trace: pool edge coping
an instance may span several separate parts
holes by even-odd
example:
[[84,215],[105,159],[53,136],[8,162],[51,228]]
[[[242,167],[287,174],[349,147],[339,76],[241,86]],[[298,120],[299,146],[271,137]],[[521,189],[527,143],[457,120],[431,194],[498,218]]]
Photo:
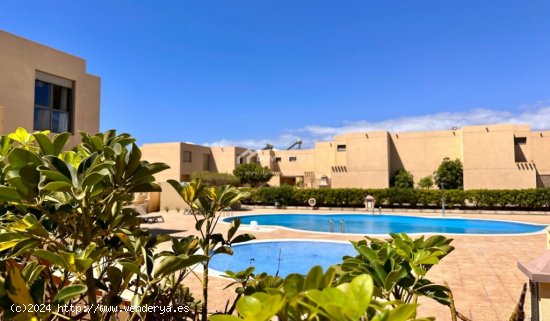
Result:
[[[516,223],[543,227],[540,231],[524,233],[490,234],[468,233],[438,233],[434,232],[424,233],[404,233],[413,236],[432,235],[468,236],[486,236],[490,237],[509,236],[521,236],[536,235],[545,233],[550,226],[549,224],[544,224],[518,221],[514,220],[499,220],[487,218],[472,218],[439,216],[437,217],[402,214],[392,213],[394,214],[380,214],[387,216],[392,216],[437,219],[451,219],[474,220],[506,222]],[[318,234],[322,235],[355,236],[389,237],[390,233],[376,234],[354,233],[329,232],[313,231],[293,228],[276,225],[261,225],[261,226],[298,232]],[[222,224],[232,224],[229,222],[225,221],[225,219],[231,219],[255,215],[343,215],[365,215],[377,217],[381,215],[366,213],[340,213],[335,213],[262,213],[258,213],[242,214],[228,217],[224,217],[220,220]],[[252,229],[250,224],[241,224],[241,226],[246,226],[253,231],[261,232],[262,231]]]

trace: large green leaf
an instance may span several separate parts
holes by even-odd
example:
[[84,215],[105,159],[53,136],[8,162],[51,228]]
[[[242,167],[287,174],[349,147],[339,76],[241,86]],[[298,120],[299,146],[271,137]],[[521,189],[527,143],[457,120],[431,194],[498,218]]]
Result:
[[127,260],[120,260],[117,262],[127,270],[138,275],[143,276],[143,273],[138,265],[134,262]]
[[33,254],[37,257],[45,260],[52,264],[56,265],[60,267],[66,267],[66,263],[65,262],[61,256],[53,252],[46,250],[41,249],[37,249],[33,251]]
[[33,134],[39,146],[42,153],[42,155],[55,155],[54,152],[54,147],[48,136],[42,133],[37,133]]
[[39,169],[40,174],[44,176],[48,181],[59,181],[66,182],[72,185],[71,177],[67,177],[62,173],[56,170],[51,170],[44,166],[41,166],[37,169]]
[[68,301],[86,292],[87,290],[87,286],[82,284],[74,284],[76,285],[72,285],[64,287],[59,291],[55,297],[54,297],[52,302],[55,304],[63,303]]
[[390,312],[387,320],[390,321],[404,321],[413,320],[416,314],[416,305],[412,304],[408,304],[406,305],[400,305],[396,307]]
[[21,198],[16,189],[11,187],[3,186],[0,185],[0,201],[13,202],[17,202],[21,200]]
[[70,191],[73,186],[71,184],[64,181],[53,181],[55,182],[50,182],[41,187],[42,190],[53,192],[58,191],[62,191],[66,192]]
[[62,152],[71,136],[71,134],[67,132],[63,132],[65,133],[60,133],[54,136],[53,143],[53,155],[57,156],[62,153]]
[[13,141],[12,139],[6,136],[0,136],[0,156],[5,157],[9,152],[12,145]]
[[42,161],[40,157],[28,150],[21,148],[16,148],[11,150],[7,157],[11,168],[19,169],[28,164],[33,164],[36,166],[42,165]]
[[93,172],[86,176],[82,182],[82,188],[91,187],[92,187],[100,182],[105,178],[106,174],[97,172]]
[[204,261],[208,259],[208,256],[198,255],[195,255],[187,257],[173,256],[168,256],[161,259],[159,263],[157,263],[153,272],[154,277],[162,277],[173,273],[179,270],[186,268]]
[[139,167],[140,167],[141,163],[140,164],[142,154],[140,150],[137,146],[136,144],[132,143],[132,147],[131,151],[128,156],[128,160],[124,176],[124,178],[128,178],[135,174]]
[[235,244],[245,242],[255,239],[255,237],[253,234],[245,233],[246,234],[241,234],[235,237],[235,238],[229,241],[233,244]]
[[70,178],[73,187],[77,187],[78,185],[77,171],[75,167],[70,163],[63,160],[57,157],[53,156],[47,156],[43,157],[51,164],[51,169],[59,171],[62,174],[68,178]]

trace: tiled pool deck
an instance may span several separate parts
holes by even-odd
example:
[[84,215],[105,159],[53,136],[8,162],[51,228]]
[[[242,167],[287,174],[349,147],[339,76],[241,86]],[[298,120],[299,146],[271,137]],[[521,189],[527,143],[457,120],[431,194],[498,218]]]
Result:
[[[453,291],[458,310],[475,321],[501,321],[508,320],[517,302],[523,283],[528,280],[517,268],[517,261],[529,261],[540,255],[546,248],[546,238],[544,234],[505,236],[469,236],[453,235],[455,250],[428,274],[428,278],[435,282],[448,282]],[[168,233],[174,236],[184,236],[195,233],[193,216],[173,212],[160,214],[166,219],[164,223],[142,225],[158,233]],[[260,230],[252,232],[259,239],[297,238],[312,239],[356,240],[362,237],[333,234],[321,234],[279,229]],[[211,296],[210,309],[223,310],[227,301],[235,297],[232,289],[222,290],[229,282],[224,278],[212,277],[210,285]],[[507,214],[503,215],[471,214],[453,215],[448,216],[460,216],[470,218],[482,218],[502,220],[511,220],[535,223],[550,224],[550,215]],[[451,320],[448,309],[434,302],[422,300],[418,316],[433,316],[439,321]],[[237,212],[233,214],[288,213],[312,213],[312,210],[282,210],[258,209],[253,211]],[[189,285],[197,296],[200,294],[198,282],[193,281]],[[219,224],[217,229],[225,234],[228,224]],[[414,214],[425,216],[434,216],[434,214]],[[529,309],[530,303],[526,302],[525,308]],[[248,228],[240,232],[251,232]],[[320,213],[327,211],[314,211]]]

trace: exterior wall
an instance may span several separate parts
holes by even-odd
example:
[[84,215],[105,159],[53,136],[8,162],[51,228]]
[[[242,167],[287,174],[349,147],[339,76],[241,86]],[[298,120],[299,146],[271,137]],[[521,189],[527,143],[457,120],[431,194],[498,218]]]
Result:
[[530,147],[531,157],[531,161],[536,165],[537,175],[537,187],[550,187],[550,131],[542,131],[538,132],[531,132],[527,139],[527,143]]
[[323,177],[326,177],[330,186],[332,175],[332,169],[336,162],[336,145],[331,142],[316,142],[314,150],[314,177],[308,179],[313,181],[312,187],[325,187],[321,185],[321,181]]
[[237,165],[236,161],[238,156],[245,152],[247,150],[244,148],[231,146],[229,147],[211,147],[211,152],[213,160],[211,171],[222,173],[232,173]]
[[346,145],[346,151],[336,151],[336,161],[332,170],[331,181],[331,187],[339,188],[352,187],[359,187],[384,188],[389,186],[389,170],[390,166],[389,147],[390,138],[388,132],[370,132],[368,133],[354,133],[336,137],[335,140],[336,149],[338,145]]
[[95,134],[99,130],[100,78],[86,73],[86,62],[82,59],[62,52],[19,37],[0,30],[0,89],[0,106],[4,106],[4,113],[3,117],[4,125],[0,133],[5,134],[13,131],[18,127],[23,127],[30,131],[34,130],[34,102],[35,80],[38,72],[44,73],[69,80],[73,82],[74,104],[72,114],[72,137],[69,145],[76,145],[80,140],[79,130]]
[[184,202],[182,198],[177,192],[169,183],[165,182],[160,182],[159,184],[162,190],[161,194],[160,192],[159,209],[157,209],[161,211],[170,210],[180,210],[189,209],[189,206]]
[[[179,181],[188,181],[191,174],[198,171],[207,171],[211,170],[214,163],[211,150],[209,147],[185,143],[174,142],[176,143],[165,143],[145,144],[141,147],[142,155],[142,159],[151,162],[162,162],[170,166],[171,168],[155,175],[156,181],[165,181],[169,179],[173,179]],[[205,169],[204,158],[205,154],[210,157],[210,166]],[[191,152],[191,162],[184,161],[184,152]]]
[[464,189],[511,189],[536,188],[536,172],[534,164],[523,162],[516,162],[516,148],[514,145],[514,135],[522,136],[528,133],[528,127],[524,126],[504,125],[492,125],[488,126],[467,126],[462,129],[463,137]]
[[[283,150],[273,151],[273,157],[282,159],[278,162],[273,162],[272,166],[272,170],[280,173],[281,176],[286,177],[304,177],[306,172],[310,172],[314,171],[315,162],[313,150]],[[290,161],[290,157],[295,157],[297,161]]]
[[151,163],[160,162],[167,164],[170,168],[155,175],[156,180],[159,182],[166,181],[170,179],[179,180],[182,172],[181,163],[181,143],[159,143],[157,144],[144,144],[141,148],[142,156],[142,160],[145,160]]
[[256,160],[262,167],[265,167],[275,172],[279,172],[279,166],[277,162],[276,161],[275,151],[271,150],[259,150],[256,155],[247,158],[246,161],[248,162]]
[[400,169],[405,169],[412,174],[416,183],[424,177],[432,175],[446,156],[452,159],[462,159],[462,136],[461,131],[448,130],[448,131],[422,132],[391,134],[390,153],[390,165],[391,163],[390,178]]
[[0,108],[0,134],[4,134],[5,133],[4,128],[4,109],[1,105]]
[[[487,126],[467,126],[463,128],[443,131],[400,133],[389,133],[384,131],[353,133],[336,136],[333,142],[316,142],[313,149],[297,150],[261,150],[248,153],[244,160],[248,162],[256,162],[276,173],[269,183],[274,186],[295,181],[299,186],[318,188],[327,187],[340,188],[351,187],[374,188],[385,188],[389,186],[390,179],[398,169],[404,168],[412,173],[416,182],[434,172],[445,157],[462,160],[464,168],[464,189],[508,189],[546,187],[550,186],[550,131],[532,132],[527,125],[489,125]],[[248,150],[238,147],[209,147],[179,143],[167,143],[165,144],[147,144],[143,146],[144,159],[168,163],[173,168],[156,179],[180,178],[193,172],[203,170],[202,155],[211,153],[213,161],[210,171],[231,173],[237,164],[236,157]],[[182,162],[182,152],[185,150],[191,151],[194,155],[191,163]],[[290,161],[290,157],[296,157],[296,161]]]
[[[180,146],[181,154],[181,174],[187,177],[188,176],[195,172],[204,171],[210,171],[213,160],[211,151],[209,147],[191,144],[183,143]],[[183,152],[191,152],[191,162],[186,162],[183,158]],[[205,167],[204,160],[205,156],[210,157],[210,165]],[[184,181],[183,180],[180,176],[180,181]]]

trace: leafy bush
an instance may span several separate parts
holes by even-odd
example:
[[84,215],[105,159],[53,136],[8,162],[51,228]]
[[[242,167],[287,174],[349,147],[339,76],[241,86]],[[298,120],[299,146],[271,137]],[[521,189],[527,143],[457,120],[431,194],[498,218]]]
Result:
[[[71,320],[111,320],[113,312],[96,310],[85,313],[57,310],[58,304],[119,306],[123,301],[123,291],[129,294],[134,305],[176,305],[199,306],[182,280],[189,272],[189,267],[205,259],[205,256],[197,254],[198,248],[193,236],[178,239],[163,235],[153,235],[139,228],[139,218],[135,210],[125,205],[133,199],[132,193],[160,191],[152,176],[168,167],[164,164],[147,162],[141,159],[141,153],[130,134],[117,135],[113,130],[94,135],[82,134],[82,143],[70,151],[64,151],[70,133],[61,133],[52,137],[46,132],[29,133],[20,127],[16,132],[0,138],[0,304],[2,317],[11,320],[51,320],[60,314]],[[25,311],[18,313],[9,309],[12,304],[20,305],[43,304],[49,308],[43,313]],[[127,315],[128,319],[154,319],[153,315],[136,311]],[[164,242],[172,242],[172,251],[156,252],[157,245]],[[193,317],[192,313],[174,313],[170,317],[183,320]]]
[[204,171],[196,172],[191,174],[191,180],[200,179],[203,184],[211,186],[225,186],[223,185],[238,186],[240,182],[239,178],[229,173],[216,173]]
[[308,206],[307,202],[309,198],[316,198],[318,206],[327,207],[363,207],[365,195],[373,195],[375,199],[375,206],[389,207],[394,206],[417,207],[440,207],[442,192],[445,196],[445,203],[447,207],[454,207],[465,208],[470,207],[484,209],[515,209],[548,210],[550,206],[550,189],[496,190],[463,190],[459,189],[451,190],[417,189],[404,188],[370,189],[349,188],[333,189],[298,189],[288,186],[280,187],[248,188],[244,190],[250,193],[249,197],[243,200],[243,204],[260,205],[274,205],[276,199],[283,204],[294,206]]
[[[195,299],[184,282],[188,276],[197,276],[190,268],[201,263],[205,269],[200,281],[208,287],[208,262],[213,255],[232,253],[231,244],[250,240],[253,236],[246,234],[237,235],[239,220],[232,223],[226,236],[212,232],[220,216],[215,213],[247,195],[229,186],[219,187],[203,187],[196,180],[182,188],[177,182],[171,182],[190,206],[197,221],[196,228],[199,236],[171,237],[167,235],[154,235],[139,227],[140,220],[136,211],[126,205],[133,200],[133,193],[160,191],[153,175],[167,168],[165,164],[144,162],[133,137],[127,134],[118,135],[113,130],[93,135],[82,133],[82,143],[69,151],[63,151],[71,134],[63,133],[50,137],[47,132],[30,133],[20,128],[15,133],[0,137],[0,319],[17,321],[62,319],[103,321],[108,320],[207,320],[207,287],[201,301]],[[142,308],[151,305],[169,307],[186,306],[190,309],[176,309],[163,315]],[[73,309],[57,310],[66,304],[80,307],[101,305],[111,308],[77,312]],[[13,305],[38,305],[44,306],[41,312],[26,310],[19,312],[9,308]],[[115,308],[127,304],[140,308],[125,314],[115,312]],[[168,250],[160,251],[157,246],[169,241]]]
[[404,169],[399,169],[392,178],[390,184],[392,187],[401,188],[413,188],[414,186],[414,178],[412,174],[408,171]]
[[418,185],[419,188],[424,189],[428,189],[432,188],[434,184],[433,177],[434,176],[429,175],[419,180]]
[[201,237],[197,239],[198,246],[205,255],[205,260],[200,261],[203,269],[201,281],[202,287],[202,298],[201,321],[208,321],[208,303],[209,263],[212,257],[221,254],[234,254],[231,245],[251,240],[255,237],[250,234],[245,234],[235,235],[240,225],[240,220],[238,219],[232,221],[226,236],[215,231],[217,225],[220,218],[219,212],[225,208],[229,207],[238,202],[244,197],[248,197],[248,194],[228,185],[220,187],[206,187],[202,185],[200,180],[197,179],[183,186],[178,181],[172,180],[168,181],[190,208],[196,223],[195,228],[199,232]]
[[283,185],[279,187],[267,187],[258,189],[257,196],[261,199],[268,204],[273,205],[277,202],[284,205],[294,204],[296,203],[295,198],[296,193],[297,189],[294,187],[287,185]]
[[260,165],[256,163],[252,163],[248,164],[242,164],[237,167],[233,172],[234,176],[239,177],[241,184],[248,184],[251,186],[257,186],[263,183],[267,182],[272,178],[274,174],[267,167],[265,168]]
[[444,189],[463,189],[463,167],[462,163],[460,159],[451,160],[449,157],[445,157],[442,162],[434,173],[434,177],[435,183],[439,186],[444,185]]
[[450,244],[452,240],[442,236],[420,237],[414,240],[404,234],[392,234],[390,239],[384,240],[369,238],[356,242],[352,242],[358,255],[344,257],[342,263],[328,268],[324,274],[320,266],[313,267],[307,275],[291,274],[284,278],[264,274],[254,275],[254,266],[238,273],[227,271],[226,276],[235,281],[230,285],[237,285],[235,291],[239,299],[234,303],[229,312],[236,309],[240,317],[221,315],[214,315],[210,320],[221,321],[254,320],[259,321],[278,320],[333,320],[337,321],[352,320],[392,321],[401,320],[434,320],[416,318],[416,304],[418,297],[427,297],[449,307],[451,315],[458,313],[452,303],[451,290],[446,286],[430,282],[426,276],[430,269],[437,264],[454,249]]
[[358,255],[354,257],[350,256],[345,257],[341,266],[342,274],[339,278],[340,282],[347,282],[357,275],[366,274],[372,275],[378,296],[390,302],[397,300],[407,303],[416,302],[419,296],[429,297],[444,305],[450,305],[449,289],[441,285],[435,284],[427,279],[426,275],[431,268],[437,264],[455,248],[449,245],[453,240],[440,235],[432,236],[426,239],[422,236],[414,240],[404,233],[390,234],[391,238],[387,240],[383,240],[367,237],[363,240],[356,242],[352,242]]

